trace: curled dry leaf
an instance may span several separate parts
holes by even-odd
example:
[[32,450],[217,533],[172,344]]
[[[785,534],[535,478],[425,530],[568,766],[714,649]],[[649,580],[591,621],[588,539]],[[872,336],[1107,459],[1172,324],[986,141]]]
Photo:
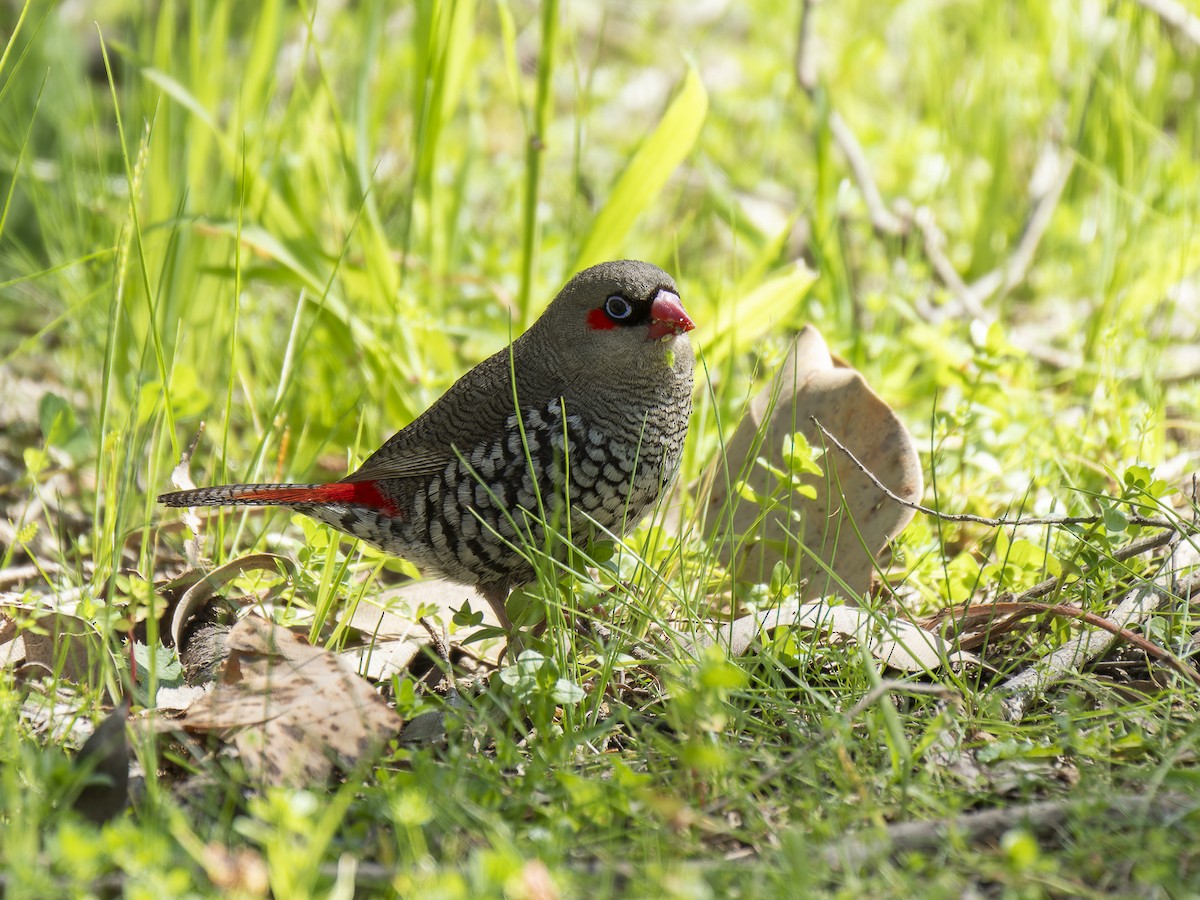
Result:
[[978,657],[962,651],[951,651],[940,636],[903,620],[888,620],[866,608],[831,604],[825,601],[807,602],[789,601],[774,609],[740,618],[710,634],[687,643],[690,653],[715,644],[726,648],[733,657],[744,654],[762,631],[783,627],[827,632],[844,640],[851,640],[863,646],[884,665],[907,672],[935,672],[947,664],[979,664]]
[[[778,480],[758,459],[783,472],[789,469],[784,452],[795,432],[803,433],[813,447],[821,448],[821,436],[809,417],[814,417],[842,441],[883,484],[905,499],[918,500],[924,487],[917,450],[906,428],[887,404],[868,387],[860,374],[832,357],[819,331],[809,325],[799,333],[783,366],[768,387],[756,396],[725,451],[706,472],[705,534],[720,557],[740,581],[768,582],[776,562],[785,561],[803,583],[801,601],[838,594],[853,600],[869,591],[875,558],[913,517],[913,511],[888,498],[841,453],[827,452],[818,462],[825,475],[805,477],[803,484],[815,490],[815,498],[790,491],[778,498]],[[766,508],[738,494],[738,482],[743,482],[762,498],[776,496]]]
[[258,781],[273,785],[298,785],[325,781],[336,764],[343,769],[354,765],[372,749],[396,734],[403,722],[363,679],[332,653],[310,645],[285,628],[253,615],[238,622],[227,636],[228,657],[221,682],[189,708],[178,724],[189,730],[230,735],[249,773]]
[[260,569],[281,570],[290,575],[296,572],[296,564],[286,557],[269,553],[256,553],[234,559],[204,575],[188,588],[180,598],[172,617],[171,634],[175,646],[181,654],[185,646],[185,637],[188,624],[208,603],[224,585],[242,573]]

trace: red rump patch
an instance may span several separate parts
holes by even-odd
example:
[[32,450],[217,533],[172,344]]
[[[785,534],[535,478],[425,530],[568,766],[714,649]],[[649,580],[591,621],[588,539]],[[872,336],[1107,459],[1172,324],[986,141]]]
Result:
[[590,328],[594,330],[607,330],[615,328],[617,323],[609,317],[603,308],[597,308],[590,311],[587,317],[587,321]]
[[370,507],[392,516],[397,516],[399,511],[395,504],[382,493],[374,481],[357,482],[339,482],[312,488],[290,488],[284,487],[245,492],[238,495],[238,499],[262,501],[277,504],[311,504],[344,503]]

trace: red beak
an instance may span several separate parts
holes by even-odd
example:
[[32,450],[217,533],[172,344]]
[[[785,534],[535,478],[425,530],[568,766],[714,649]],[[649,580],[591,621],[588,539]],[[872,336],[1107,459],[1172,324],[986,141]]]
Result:
[[651,323],[648,329],[647,340],[656,340],[669,336],[675,336],[686,333],[696,327],[682,306],[679,296],[665,289],[660,289],[652,302],[650,311]]

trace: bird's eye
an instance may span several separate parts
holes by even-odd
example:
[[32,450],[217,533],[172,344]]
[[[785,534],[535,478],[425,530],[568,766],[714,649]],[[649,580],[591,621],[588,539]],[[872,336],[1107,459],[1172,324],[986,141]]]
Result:
[[605,302],[605,312],[612,320],[623,320],[629,317],[633,312],[633,307],[630,301],[621,295],[610,295]]

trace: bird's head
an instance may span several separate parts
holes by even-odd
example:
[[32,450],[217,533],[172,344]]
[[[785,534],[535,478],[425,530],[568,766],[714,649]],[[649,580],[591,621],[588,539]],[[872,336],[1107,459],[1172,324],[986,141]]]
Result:
[[539,344],[561,359],[569,358],[574,366],[598,375],[647,372],[665,364],[679,374],[691,375],[693,356],[687,333],[696,326],[682,306],[676,285],[670,275],[653,265],[629,259],[598,264],[573,276],[530,330],[539,333]]

